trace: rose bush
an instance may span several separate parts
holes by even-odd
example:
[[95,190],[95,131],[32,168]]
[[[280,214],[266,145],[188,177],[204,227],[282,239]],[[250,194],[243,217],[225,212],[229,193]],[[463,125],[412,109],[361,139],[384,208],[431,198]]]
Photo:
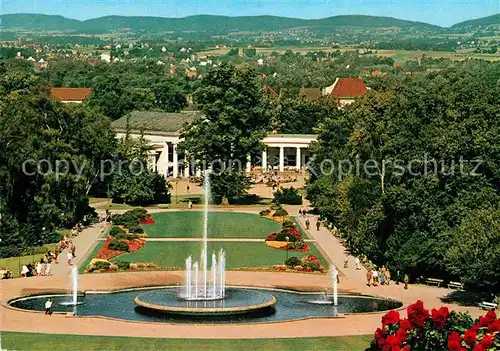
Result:
[[500,321],[494,311],[489,312],[474,322],[469,314],[450,311],[445,307],[434,309],[430,312],[424,308],[423,302],[419,300],[407,308],[407,318],[401,319],[398,311],[390,311],[382,317],[382,327],[376,329],[371,349],[376,350],[391,351],[434,350],[465,351],[469,350],[476,351],[487,351],[500,350]]

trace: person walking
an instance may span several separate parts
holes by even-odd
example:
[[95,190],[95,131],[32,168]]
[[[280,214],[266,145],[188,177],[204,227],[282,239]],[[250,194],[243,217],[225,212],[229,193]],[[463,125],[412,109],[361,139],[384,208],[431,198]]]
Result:
[[401,278],[399,269],[396,273],[395,280],[396,283],[394,284],[399,285],[400,280]]
[[306,227],[306,230],[309,230],[310,226],[310,222],[308,218],[307,218],[305,223]]
[[36,272],[37,276],[41,276],[42,274],[42,265],[43,259],[39,259],[41,260],[37,263],[36,268]]
[[379,279],[379,275],[377,270],[374,268],[372,272],[373,280],[373,286],[378,286]]
[[67,254],[68,264],[70,267],[72,264],[72,262],[73,256],[71,252],[71,250],[68,250]]
[[360,264],[360,260],[359,257],[356,257],[355,260],[355,269],[357,270],[361,270]]
[[348,268],[349,255],[347,254],[346,253],[344,260],[344,266],[342,267],[347,268]]
[[22,265],[21,276],[24,277],[28,277],[28,274],[29,270],[27,266],[26,265]]
[[368,269],[366,275],[367,282],[367,286],[371,287],[372,283],[373,274],[371,269]]
[[72,241],[71,248],[71,252],[74,259],[76,256],[75,251],[76,253],[76,247]]
[[391,276],[389,269],[386,269],[385,276],[386,274],[386,280],[385,278],[386,285],[389,285],[390,284]]
[[409,290],[408,289],[409,278],[407,274],[404,275],[404,280],[403,278],[405,286],[404,287],[405,290]]
[[45,315],[51,315],[52,313],[52,301],[50,298],[46,301],[45,306]]
[[317,219],[316,226],[318,232],[320,229],[321,223],[319,219]]
[[46,264],[45,270],[45,274],[46,276],[50,276],[51,274],[51,264],[52,263],[48,262]]

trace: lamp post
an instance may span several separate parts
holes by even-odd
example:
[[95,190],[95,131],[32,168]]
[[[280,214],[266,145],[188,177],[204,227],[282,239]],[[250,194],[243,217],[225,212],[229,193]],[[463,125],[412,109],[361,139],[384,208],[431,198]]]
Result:
[[285,252],[286,250],[285,258],[286,256],[285,261],[285,263],[288,259],[288,252],[289,246],[288,248],[289,243],[289,239],[290,239],[287,235],[286,239],[285,237],[287,244]]

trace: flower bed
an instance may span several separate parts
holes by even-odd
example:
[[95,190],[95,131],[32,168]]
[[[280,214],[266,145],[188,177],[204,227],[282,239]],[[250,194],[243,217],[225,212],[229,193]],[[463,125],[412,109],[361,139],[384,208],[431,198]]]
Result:
[[115,239],[109,237],[105,243],[100,249],[96,255],[95,258],[108,260],[112,258],[120,255],[126,252],[133,252],[145,246],[145,240],[143,239],[123,240],[128,243],[128,251],[123,250],[113,250],[109,248],[110,243]]
[[273,248],[280,249],[281,249],[288,246],[288,243],[286,242],[280,241],[266,240],[266,245]]
[[285,265],[272,265],[274,266],[251,267],[241,267],[235,270],[244,271],[254,271],[277,272],[291,272],[289,273],[297,272],[308,273],[323,274],[327,272],[326,268],[321,267],[321,268],[317,270],[313,270],[312,268],[298,267],[289,268]]
[[139,223],[142,225],[153,224],[157,223],[150,217],[145,218],[147,219],[141,220]]
[[372,350],[395,351],[428,350],[473,351],[481,351],[500,350],[500,323],[494,311],[490,311],[485,315],[474,322],[468,313],[450,312],[446,306],[439,309],[434,309],[430,312],[424,308],[423,304],[420,300],[407,308],[407,318],[402,319],[398,311],[391,311],[382,317],[382,327],[377,329],[371,346]]

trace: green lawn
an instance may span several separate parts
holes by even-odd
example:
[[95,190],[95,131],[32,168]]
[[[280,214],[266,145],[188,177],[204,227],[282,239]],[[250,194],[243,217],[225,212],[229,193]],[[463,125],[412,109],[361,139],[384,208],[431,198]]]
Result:
[[97,243],[97,244],[91,252],[82,263],[79,264],[79,273],[81,274],[85,273],[85,270],[88,265],[90,262],[96,255],[99,250],[105,243],[105,241],[101,241]]
[[[226,262],[227,268],[232,269],[244,267],[254,267],[276,265],[283,264],[286,255],[286,251],[267,247],[264,242],[208,242],[208,248],[209,254],[222,248],[226,251]],[[137,262],[153,262],[163,267],[184,267],[186,258],[191,254],[196,260],[200,255],[202,246],[202,242],[147,242],[144,248],[134,252],[121,255],[114,260]],[[310,243],[311,253],[300,253],[289,251],[288,256],[293,256],[302,257],[308,255],[316,255],[322,262],[324,266],[327,262],[320,253],[314,244]]]
[[289,350],[318,350],[341,351],[362,351],[368,347],[372,338],[371,335],[315,338],[261,339],[241,339],[237,340],[219,339],[171,339],[93,336],[25,333],[1,332],[1,347],[10,350],[87,350],[171,350],[183,351],[200,350],[228,351],[249,349],[256,350],[270,350],[274,351]]
[[[266,235],[280,230],[280,224],[267,219],[262,218],[256,214],[241,213],[221,212],[210,212],[208,225],[209,225],[208,236],[212,238],[258,238],[265,239]],[[187,238],[198,237],[202,237],[202,232],[204,216],[204,211],[182,211],[180,212],[166,212],[153,214],[152,217],[157,223],[143,226],[149,237]]]

